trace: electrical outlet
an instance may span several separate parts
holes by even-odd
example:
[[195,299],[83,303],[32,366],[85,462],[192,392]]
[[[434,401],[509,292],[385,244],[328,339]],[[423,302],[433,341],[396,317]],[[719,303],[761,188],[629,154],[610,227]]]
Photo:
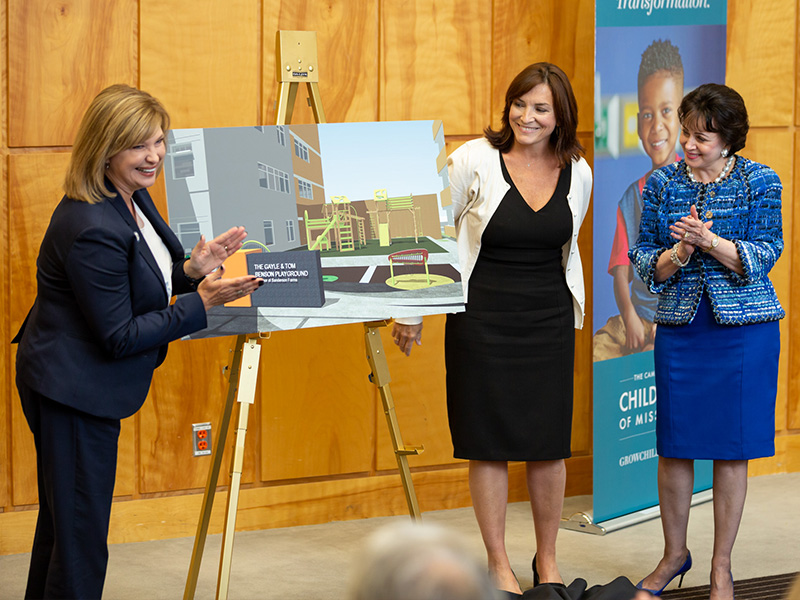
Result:
[[193,435],[193,457],[210,455],[212,450],[211,427],[211,422],[206,422],[204,423],[197,423],[192,425]]

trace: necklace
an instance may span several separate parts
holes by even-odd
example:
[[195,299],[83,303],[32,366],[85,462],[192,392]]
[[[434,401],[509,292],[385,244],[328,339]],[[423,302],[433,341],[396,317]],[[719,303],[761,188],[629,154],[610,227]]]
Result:
[[[711,183],[718,183],[726,176],[730,169],[733,163],[734,159],[734,155],[731,155],[726,162],[721,172],[717,178]],[[687,164],[686,166],[688,175],[692,182],[699,183],[705,183],[696,179],[694,175],[691,167]]]

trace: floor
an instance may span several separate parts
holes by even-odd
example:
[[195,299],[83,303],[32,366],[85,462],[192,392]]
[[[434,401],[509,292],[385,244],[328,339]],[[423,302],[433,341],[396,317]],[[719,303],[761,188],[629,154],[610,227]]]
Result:
[[[389,522],[407,517],[388,517],[236,534],[229,593],[231,599],[289,600],[312,597],[316,600],[342,600],[347,586],[352,557],[369,533]],[[743,521],[734,551],[734,577],[738,579],[800,571],[800,538],[796,521],[800,512],[800,473],[751,477]],[[559,533],[560,566],[566,582],[581,576],[591,585],[607,582],[622,574],[636,583],[658,562],[662,547],[660,519],[654,519],[600,536],[565,530]],[[194,539],[190,538],[112,545],[104,596],[108,600],[173,599],[182,598]],[[531,585],[530,561],[535,551],[529,505],[525,503],[509,504],[507,542],[511,562],[524,588]],[[713,537],[711,502],[693,507],[689,527],[689,543],[696,565],[685,577],[684,587],[707,584]],[[424,513],[423,520],[458,530],[467,537],[475,553],[482,555],[481,539],[471,508]],[[0,556],[0,598],[23,598],[29,555]],[[209,536],[195,599],[215,598],[221,536]],[[567,498],[564,515],[591,509],[591,496]]]

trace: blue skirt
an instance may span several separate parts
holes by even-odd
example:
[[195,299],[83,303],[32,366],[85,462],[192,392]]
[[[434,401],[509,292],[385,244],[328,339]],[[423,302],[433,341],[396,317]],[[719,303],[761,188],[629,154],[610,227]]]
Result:
[[710,301],[704,292],[694,320],[688,325],[675,326],[659,324],[657,328],[654,356],[657,397],[657,450],[659,455],[672,458],[737,460],[752,459],[774,455],[775,417],[780,341],[778,321],[737,326],[721,325],[715,321]]

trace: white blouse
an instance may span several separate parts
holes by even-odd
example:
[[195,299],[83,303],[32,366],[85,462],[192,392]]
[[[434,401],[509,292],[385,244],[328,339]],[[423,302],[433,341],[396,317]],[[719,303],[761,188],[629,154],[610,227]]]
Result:
[[134,203],[134,209],[137,215],[142,221],[141,232],[162,273],[166,289],[167,299],[168,303],[172,295],[172,259],[168,249],[149,221],[143,213],[137,209]]

